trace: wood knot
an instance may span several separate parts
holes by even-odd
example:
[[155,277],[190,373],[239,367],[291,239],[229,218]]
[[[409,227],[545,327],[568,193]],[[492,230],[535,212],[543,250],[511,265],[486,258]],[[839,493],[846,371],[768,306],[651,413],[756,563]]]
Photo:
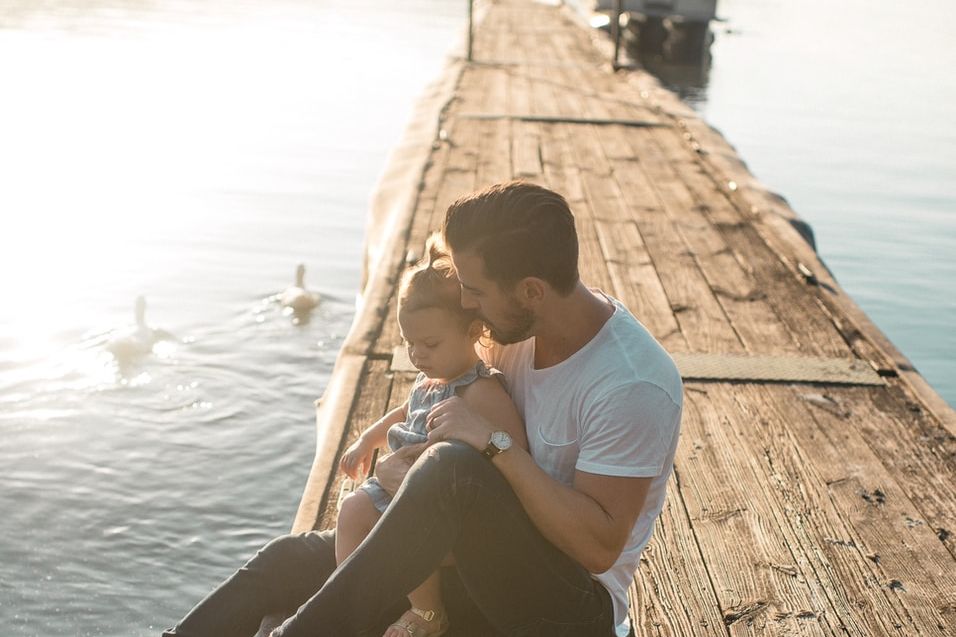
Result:
[[849,548],[856,548],[855,540],[849,539],[851,540],[846,540],[835,538],[831,538],[827,537],[829,538],[825,538],[826,542],[830,544],[835,546],[839,546]]
[[762,600],[745,603],[725,610],[723,614],[723,622],[728,626],[741,621],[745,621],[748,625],[752,623],[755,617],[759,615],[765,611],[769,605],[769,602]]
[[796,567],[792,565],[778,564],[769,564],[771,569],[782,573],[787,575],[791,577],[798,577],[798,571]]
[[886,495],[879,487],[872,492],[864,490],[860,493],[861,498],[867,502],[876,506],[882,506],[886,500]]

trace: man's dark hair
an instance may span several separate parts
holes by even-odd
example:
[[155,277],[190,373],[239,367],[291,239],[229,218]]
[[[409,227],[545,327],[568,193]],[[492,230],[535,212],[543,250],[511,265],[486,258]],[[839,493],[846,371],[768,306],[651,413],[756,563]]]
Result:
[[473,252],[482,258],[485,275],[504,288],[509,288],[525,277],[537,277],[547,282],[561,295],[570,294],[578,281],[578,243],[573,216],[566,201],[561,195],[543,187],[522,181],[513,181],[496,185],[459,199],[448,208],[442,231],[447,246],[454,252]]

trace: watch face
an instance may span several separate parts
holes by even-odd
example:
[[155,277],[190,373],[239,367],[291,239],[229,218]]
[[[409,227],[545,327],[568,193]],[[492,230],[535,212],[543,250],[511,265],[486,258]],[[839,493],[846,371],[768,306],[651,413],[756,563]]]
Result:
[[503,451],[509,449],[512,444],[512,440],[509,434],[503,431],[495,431],[491,437],[491,443],[500,450]]

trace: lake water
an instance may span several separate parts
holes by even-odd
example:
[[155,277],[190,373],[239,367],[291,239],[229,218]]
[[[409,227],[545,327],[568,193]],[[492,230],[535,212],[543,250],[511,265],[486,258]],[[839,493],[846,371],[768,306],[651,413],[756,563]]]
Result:
[[655,72],[730,140],[756,177],[787,198],[794,210],[814,228],[818,250],[841,285],[951,405],[956,405],[956,125],[953,115],[956,93],[956,52],[951,27],[956,17],[956,4],[948,0],[928,0],[918,3],[875,3],[864,0],[719,0],[718,15],[727,21],[713,24],[714,39],[708,62],[692,66],[650,65]]
[[[0,0],[0,266],[3,302],[0,317],[0,619],[5,634],[47,636],[155,636],[266,540],[289,529],[309,470],[315,443],[313,401],[323,390],[354,309],[367,202],[390,151],[404,130],[417,96],[439,73],[461,34],[466,5],[433,0],[401,3],[367,0],[238,2],[234,1]],[[132,322],[134,298],[147,297],[147,321],[176,335],[153,356],[119,371],[102,349],[112,330]],[[271,297],[290,285],[297,262],[306,263],[306,282],[323,301],[307,325],[294,325]]]
[[[0,420],[0,624],[13,636],[156,635],[266,540],[289,529],[314,451],[313,401],[322,391],[352,316],[367,202],[391,148],[400,137],[415,100],[460,40],[467,3],[421,0],[394,5],[383,0],[265,1],[0,0]],[[875,8],[860,0],[840,4],[723,0],[709,65],[660,71],[740,149],[755,173],[787,198],[814,226],[821,252],[844,286],[952,404],[956,396],[956,128],[945,109],[956,99],[955,60],[945,29],[956,8],[928,0],[918,21],[902,6]],[[130,323],[135,296],[147,297],[147,321],[175,335],[147,358],[119,369],[103,349],[115,329]],[[295,324],[274,302],[299,262],[306,263],[306,283],[323,297],[309,323]]]

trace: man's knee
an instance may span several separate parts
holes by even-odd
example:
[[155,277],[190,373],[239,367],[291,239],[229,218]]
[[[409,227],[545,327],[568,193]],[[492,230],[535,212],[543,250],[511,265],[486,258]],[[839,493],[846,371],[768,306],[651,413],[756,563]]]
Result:
[[443,483],[447,484],[464,480],[473,481],[489,474],[489,469],[493,468],[486,458],[472,447],[459,441],[443,441],[428,448],[422,455],[414,468],[416,472],[439,480]]
[[291,534],[280,536],[272,540],[260,549],[257,553],[246,565],[246,569],[277,573],[287,572],[291,569],[312,568],[320,568],[330,563],[334,569],[334,544],[330,546],[315,534]]
[[319,533],[311,532],[297,535],[283,535],[269,542],[237,573],[238,577],[249,579],[271,610],[280,611],[292,610],[303,603],[320,588],[335,569],[334,535],[327,532]]

